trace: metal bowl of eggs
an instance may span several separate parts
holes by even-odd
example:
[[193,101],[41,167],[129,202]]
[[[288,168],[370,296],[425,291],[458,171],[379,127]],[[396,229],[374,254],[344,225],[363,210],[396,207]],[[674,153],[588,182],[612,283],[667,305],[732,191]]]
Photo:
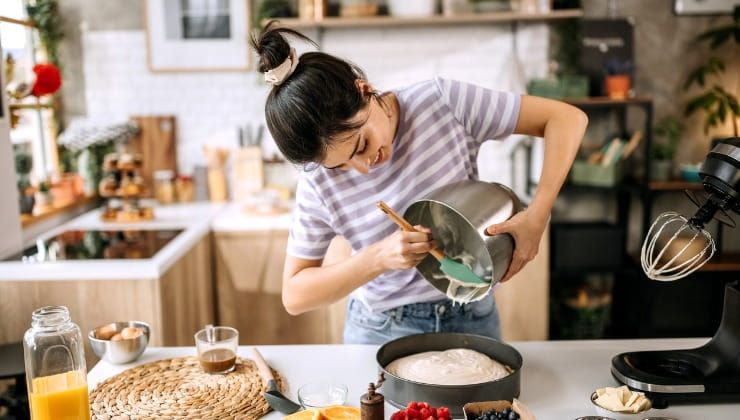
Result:
[[110,363],[117,364],[123,364],[132,362],[142,355],[149,342],[150,334],[150,328],[147,323],[139,321],[126,321],[124,322],[114,322],[96,328],[89,332],[88,337],[92,350],[99,358]]

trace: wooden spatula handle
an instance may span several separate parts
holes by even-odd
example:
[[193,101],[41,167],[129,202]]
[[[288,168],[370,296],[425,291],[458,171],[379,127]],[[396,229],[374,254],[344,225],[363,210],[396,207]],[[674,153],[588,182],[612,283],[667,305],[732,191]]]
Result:
[[252,349],[254,360],[257,366],[260,377],[261,376],[265,383],[267,383],[271,380],[274,380],[274,377],[269,367],[265,361],[261,354],[255,346]]
[[[407,221],[383,201],[379,201],[377,205],[383,212],[387,214],[389,218],[405,231],[410,232],[417,232],[417,230]],[[442,261],[445,257],[442,251],[434,247],[430,252],[437,260]]]

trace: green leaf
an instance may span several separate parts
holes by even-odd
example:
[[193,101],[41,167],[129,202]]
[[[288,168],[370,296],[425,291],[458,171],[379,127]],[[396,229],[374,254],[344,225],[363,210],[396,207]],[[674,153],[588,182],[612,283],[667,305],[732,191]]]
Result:
[[698,110],[702,109],[706,111],[710,108],[712,104],[716,99],[716,93],[711,90],[703,94],[690,99],[685,108],[685,116],[689,116]]
[[718,102],[716,113],[718,120],[718,122],[724,122],[726,118],[727,114],[727,108],[726,101],[722,100]]
[[738,102],[737,98],[731,97],[729,97],[728,104],[729,108],[736,118],[740,115],[740,106]]
[[723,73],[726,67],[723,61],[717,57],[710,57],[705,64],[699,66],[691,72],[689,73],[682,89],[687,90],[695,83],[702,87],[705,86],[707,75],[719,75]]

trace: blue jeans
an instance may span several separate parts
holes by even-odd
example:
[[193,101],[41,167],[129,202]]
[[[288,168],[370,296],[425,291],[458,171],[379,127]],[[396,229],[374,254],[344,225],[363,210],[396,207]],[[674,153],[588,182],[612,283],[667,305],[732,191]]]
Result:
[[463,305],[457,304],[453,305],[451,300],[409,304],[378,313],[371,312],[360,302],[351,298],[348,304],[343,337],[345,344],[383,344],[389,341],[400,337],[414,334],[434,332],[453,332],[470,333],[500,339],[500,322],[493,296],[490,295],[479,301]]

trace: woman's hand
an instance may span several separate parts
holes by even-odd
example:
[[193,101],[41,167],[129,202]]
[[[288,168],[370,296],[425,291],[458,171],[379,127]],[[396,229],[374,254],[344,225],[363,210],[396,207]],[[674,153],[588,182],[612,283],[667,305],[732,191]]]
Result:
[[408,232],[401,230],[397,231],[373,245],[375,257],[379,265],[386,270],[383,271],[413,268],[423,260],[430,250],[434,248],[436,244],[431,238],[431,230],[418,225],[413,227],[419,232]]
[[529,209],[518,213],[508,220],[504,222],[490,226],[486,229],[486,233],[490,235],[509,233],[513,238],[515,243],[513,257],[508,270],[501,281],[505,282],[520,271],[523,267],[537,255],[540,241],[547,224],[547,218],[536,215]]

